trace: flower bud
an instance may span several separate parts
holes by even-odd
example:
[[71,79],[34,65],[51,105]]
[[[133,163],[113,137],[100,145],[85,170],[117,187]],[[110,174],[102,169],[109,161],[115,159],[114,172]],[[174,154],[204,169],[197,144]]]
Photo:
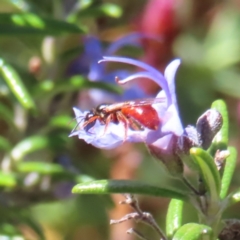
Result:
[[214,137],[221,128],[223,121],[221,114],[218,111],[214,109],[208,109],[203,115],[199,117],[196,125],[197,131],[199,135],[199,140],[200,144],[203,149],[208,149],[211,144]]

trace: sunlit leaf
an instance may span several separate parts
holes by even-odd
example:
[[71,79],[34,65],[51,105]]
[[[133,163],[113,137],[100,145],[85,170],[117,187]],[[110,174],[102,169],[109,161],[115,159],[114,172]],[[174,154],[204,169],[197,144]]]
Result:
[[17,170],[20,172],[24,173],[35,172],[46,175],[49,174],[49,175],[65,173],[65,169],[60,165],[55,163],[39,162],[40,161],[31,162],[27,161],[29,162],[19,162],[17,165]]
[[12,150],[11,152],[11,156],[14,160],[18,161],[22,159],[24,156],[30,153],[41,149],[45,149],[49,146],[50,142],[49,138],[44,136],[35,135],[27,138],[18,143]]
[[72,193],[79,194],[104,194],[123,193],[142,194],[154,196],[173,198],[184,200],[188,200],[189,198],[189,193],[187,192],[182,191],[178,189],[172,189],[161,187],[154,186],[144,183],[135,181],[121,180],[100,180],[98,181],[88,182],[81,184],[76,185],[72,190]]
[[15,35],[32,34],[37,35],[35,34],[46,35],[54,35],[70,33],[84,33],[84,29],[73,24],[62,21],[44,17],[41,17],[35,14],[31,13],[2,13],[0,16],[0,35]]
[[5,63],[3,59],[0,59],[0,73],[4,79],[15,96],[23,107],[29,110],[37,109],[36,108],[34,102],[26,88],[22,80],[14,68],[6,63]]
[[118,5],[110,3],[105,3],[104,5],[103,3],[99,9],[104,13],[105,13],[105,15],[110,17],[117,18],[121,17],[122,13],[122,10]]
[[0,171],[0,186],[3,187],[15,187],[17,184],[17,180],[15,176],[16,175],[10,174],[12,173],[7,173]]
[[192,223],[188,223],[188,224],[183,225],[175,234],[172,240],[209,240],[213,239],[213,234],[212,229],[208,226],[201,224]]
[[50,121],[50,126],[54,127],[63,128],[68,130],[72,130],[76,124],[72,117],[68,115],[60,115],[58,116],[52,117]]
[[121,17],[122,13],[123,12],[121,7],[115,4],[111,3],[105,3],[99,6],[93,7],[88,8],[73,14],[69,16],[68,21],[71,22],[75,22],[77,18],[79,18],[92,17],[90,18],[97,17],[106,16],[108,17],[117,18]]

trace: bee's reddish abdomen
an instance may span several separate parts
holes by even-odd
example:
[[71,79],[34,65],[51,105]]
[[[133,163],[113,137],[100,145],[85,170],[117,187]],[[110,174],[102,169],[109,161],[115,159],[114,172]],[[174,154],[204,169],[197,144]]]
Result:
[[159,126],[160,122],[157,112],[151,105],[144,105],[142,106],[135,106],[123,108],[121,110],[123,114],[127,117],[130,117],[134,119],[139,122],[139,123],[145,127],[153,130],[157,130]]

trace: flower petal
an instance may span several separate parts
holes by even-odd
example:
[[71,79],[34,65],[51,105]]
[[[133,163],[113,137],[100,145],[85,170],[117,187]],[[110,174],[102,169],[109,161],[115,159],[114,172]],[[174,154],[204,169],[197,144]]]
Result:
[[124,46],[128,45],[140,47],[142,46],[141,40],[144,38],[151,39],[156,41],[160,41],[163,39],[157,35],[152,34],[148,34],[140,33],[135,32],[122,37],[115,41],[109,46],[105,52],[105,55],[112,55]]
[[[99,148],[109,149],[114,148],[120,145],[125,141],[134,142],[146,142],[146,139],[149,133],[150,134],[157,131],[146,128],[142,131],[134,131],[130,129],[125,127],[123,123],[113,124],[115,123],[110,122],[107,127],[103,125],[97,120],[93,127],[87,131],[83,127],[83,120],[88,112],[83,112],[77,108],[73,108],[74,112],[75,112],[76,118],[78,125],[68,137],[77,136],[81,139],[85,140],[86,142],[95,146]],[[159,136],[155,135],[154,139],[155,139]]]
[[179,59],[175,59],[169,64],[168,65],[165,70],[164,75],[168,83],[169,90],[171,95],[172,101],[175,104],[177,104],[176,96],[175,91],[175,78],[176,72],[181,62],[181,60]]
[[99,61],[99,63],[106,62],[119,62],[123,63],[130,64],[143,69],[155,76],[155,77],[151,79],[156,82],[164,91],[167,97],[168,101],[171,101],[171,96],[169,91],[168,84],[166,80],[162,74],[158,71],[152,67],[140,61],[128,58],[122,57],[103,57],[103,59]]

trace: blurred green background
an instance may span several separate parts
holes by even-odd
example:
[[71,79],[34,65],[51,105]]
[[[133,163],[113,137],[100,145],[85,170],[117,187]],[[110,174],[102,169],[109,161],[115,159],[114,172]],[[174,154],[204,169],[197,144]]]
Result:
[[[131,46],[123,47],[116,53],[140,59],[162,71],[173,58],[182,58],[182,63],[176,78],[180,114],[184,125],[195,124],[197,119],[211,104],[214,99],[221,98],[227,102],[230,119],[230,143],[239,150],[240,96],[240,1],[149,0],[116,1],[92,0],[0,0],[0,156],[1,160],[0,171],[0,237],[34,240],[42,239],[53,240],[63,239],[130,240],[136,238],[125,233],[127,229],[136,225],[131,221],[109,227],[109,219],[118,219],[132,210],[125,206],[117,203],[124,198],[120,195],[108,196],[95,196],[90,195],[76,196],[71,195],[71,189],[75,184],[92,179],[137,179],[156,184],[169,181],[160,166],[154,161],[142,144],[126,144],[111,151],[97,149],[76,138],[67,138],[74,126],[72,106],[93,107],[87,92],[92,88],[108,91],[119,95],[119,89],[114,83],[90,82],[87,76],[89,66],[81,67],[88,64],[87,55],[80,62],[79,58],[84,55],[85,37],[89,35],[98,38],[104,49],[122,36],[135,32],[160,37],[160,41],[141,39],[141,47]],[[140,196],[140,203],[143,210],[152,212],[163,229],[168,200]],[[155,94],[159,89],[151,83],[142,81],[141,86],[149,94]],[[240,214],[237,205],[226,212],[226,217],[239,218]],[[183,221],[193,221],[197,218],[187,205]],[[240,179],[236,172],[231,188],[239,187]],[[155,236],[146,226],[140,226],[152,240]]]

